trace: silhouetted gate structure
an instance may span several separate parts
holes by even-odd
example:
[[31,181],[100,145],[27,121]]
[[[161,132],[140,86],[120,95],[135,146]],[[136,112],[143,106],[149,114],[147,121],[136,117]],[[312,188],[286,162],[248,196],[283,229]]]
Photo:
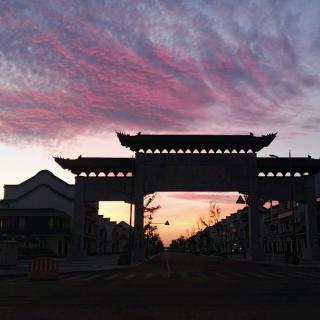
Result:
[[[262,260],[262,248],[258,207],[259,199],[270,199],[282,201],[291,200],[293,195],[296,201],[303,201],[307,204],[306,221],[306,242],[310,258],[317,258],[319,251],[317,223],[315,184],[314,174],[320,170],[320,160],[308,158],[258,158],[255,153],[268,145],[275,139],[276,133],[258,137],[252,134],[248,135],[156,135],[138,134],[133,136],[117,132],[121,144],[135,152],[135,158],[92,158],[80,157],[76,159],[55,158],[56,162],[66,169],[77,175],[76,180],[75,209],[73,223],[73,229],[72,254],[83,254],[85,203],[97,201],[121,201],[130,202],[135,205],[134,244],[134,261],[138,262],[144,259],[143,216],[143,201],[144,195],[158,191],[172,192],[203,191],[236,191],[248,195],[249,213],[249,246],[247,250],[247,257],[254,260]],[[114,177],[109,177],[108,173],[113,173]],[[106,176],[98,176],[101,172]],[[83,172],[87,176],[80,176]],[[95,177],[89,176],[93,172]]]

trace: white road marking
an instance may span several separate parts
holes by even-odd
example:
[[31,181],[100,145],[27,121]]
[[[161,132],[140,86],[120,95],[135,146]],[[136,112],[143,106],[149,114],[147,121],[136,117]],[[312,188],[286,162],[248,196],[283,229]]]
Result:
[[137,276],[136,275],[135,273],[131,273],[133,274],[130,274],[124,278],[127,280],[129,280]]
[[320,275],[311,273],[303,272],[295,272],[296,275],[304,276],[304,277],[306,276],[319,278],[320,276]]
[[103,279],[104,280],[112,280],[118,277],[118,274],[113,274]]
[[284,277],[282,276],[284,275],[277,274],[275,273],[265,272],[262,274],[266,274],[268,276],[280,278]]
[[6,311],[4,310],[11,310],[16,308],[13,306],[0,306],[0,311],[2,310]]
[[63,280],[70,277],[71,276],[73,275],[69,273],[63,275],[59,275],[59,280]]
[[84,281],[88,281],[93,280],[100,277],[102,275],[100,274],[96,274],[94,275],[93,275],[83,279]]
[[287,276],[299,277],[299,278],[307,276],[305,274],[301,274],[298,272],[294,272],[296,273],[288,274]]
[[67,281],[77,280],[84,277],[86,275],[82,274],[80,275],[75,275],[68,278],[63,279]]
[[166,272],[164,272],[163,274],[162,272],[162,277],[166,279],[170,278],[170,273]]
[[246,278],[248,277],[244,274],[239,273],[235,272],[230,272],[230,274],[235,276],[238,277],[242,278]]
[[261,278],[262,279],[267,277],[261,274],[250,272],[245,272],[248,274],[254,277]]
[[214,275],[220,278],[227,278],[227,276],[221,273],[217,272],[215,272]]
[[1,307],[9,308],[12,306],[16,307],[18,305],[25,305],[35,301],[37,299],[31,299],[25,296],[19,297],[12,297],[12,296],[5,299],[6,298],[0,298],[0,301]]
[[171,272],[171,268],[168,261],[167,255],[168,254],[164,253],[165,261],[166,259],[167,271],[169,275]]
[[318,273],[313,273],[315,272],[309,274],[311,274],[311,275],[317,278],[320,278],[320,274]]
[[5,281],[10,282],[25,281],[23,282],[27,281],[27,278],[26,277],[19,277],[15,278],[10,278]]
[[188,279],[189,277],[188,273],[184,272],[180,273],[180,278],[183,279]]

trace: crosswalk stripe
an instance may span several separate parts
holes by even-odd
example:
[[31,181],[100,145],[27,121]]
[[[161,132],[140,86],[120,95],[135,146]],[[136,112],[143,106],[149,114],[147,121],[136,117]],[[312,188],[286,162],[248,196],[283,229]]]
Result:
[[265,275],[278,278],[282,278],[284,276],[279,274],[273,273],[265,272],[262,274],[267,274]]
[[315,278],[320,278],[320,274],[318,273],[309,273],[313,275],[311,276],[317,277]]
[[[287,277],[308,278],[320,279],[320,273],[315,272],[299,271],[295,271],[291,273],[287,274],[276,273],[270,272],[264,272],[258,273],[246,271],[244,272],[233,272],[227,271],[225,272],[216,272],[208,274],[199,272],[191,273],[193,272],[182,272],[170,273],[166,272],[162,273],[132,273],[125,275],[121,278],[127,280],[133,279],[140,275],[142,279],[148,280],[153,278],[160,277],[164,279],[183,279],[185,280],[193,277],[197,277],[206,280],[214,278],[220,278],[224,279],[231,278],[240,278],[244,279],[250,277],[263,279],[270,278],[282,278]],[[91,274],[90,272],[86,274],[68,274],[60,275],[59,279],[69,281],[77,280],[90,281],[97,279],[106,280],[112,280],[117,278],[121,275],[115,274],[104,275],[100,273]],[[25,277],[16,277],[12,278],[8,278],[2,281],[11,282],[23,281],[25,282],[29,280]]]
[[262,279],[267,277],[261,274],[250,272],[246,272],[246,274],[248,274],[254,277],[261,278]]
[[76,275],[63,279],[67,281],[77,280],[85,276],[82,274],[80,275]]
[[112,280],[117,278],[118,276],[118,274],[113,274],[111,275],[110,275],[107,277],[102,280]]
[[198,277],[206,280],[210,278],[208,275],[201,273],[197,273],[196,276]]
[[221,273],[217,272],[215,272],[214,275],[220,278],[227,278],[227,276]]
[[13,296],[15,297],[9,296],[11,297],[1,297],[0,299],[0,303],[1,303],[5,302],[3,303],[19,302],[28,303],[34,300],[25,296]]
[[15,308],[14,306],[0,306],[0,311],[3,310],[11,310]]
[[94,275],[93,275],[83,279],[84,281],[88,281],[96,279],[102,276],[100,275],[102,274],[96,274]]
[[13,282],[19,281],[23,280],[21,281],[26,281],[26,277],[18,277],[14,278],[11,278],[7,279],[7,282]]
[[68,273],[67,274],[59,275],[59,280],[63,280],[72,276],[72,274]]
[[311,273],[303,272],[295,272],[295,274],[303,276],[306,276],[319,278],[320,276],[320,275],[315,274]]
[[188,279],[189,277],[188,273],[184,272],[180,273],[180,278],[183,279]]
[[230,274],[235,276],[238,277],[243,278],[247,278],[247,275],[235,272],[230,272]]
[[299,272],[295,272],[295,273],[288,274],[287,276],[290,276],[297,277],[301,278],[307,276],[304,274],[300,274]]

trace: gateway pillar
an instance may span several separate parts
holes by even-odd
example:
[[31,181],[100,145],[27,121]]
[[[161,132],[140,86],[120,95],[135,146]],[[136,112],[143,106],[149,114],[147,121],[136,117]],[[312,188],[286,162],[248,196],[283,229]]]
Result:
[[85,217],[86,211],[84,198],[85,192],[85,184],[84,177],[77,176],[75,180],[75,192],[74,209],[72,221],[72,234],[71,247],[69,251],[69,258],[72,260],[83,259],[86,257],[86,253],[84,250],[84,229]]
[[259,261],[263,260],[263,254],[261,242],[261,227],[259,211],[258,187],[257,174],[257,163],[256,154],[252,154],[248,161],[249,183],[249,194],[248,203],[249,207],[248,214],[249,240],[249,246],[247,249],[246,255],[247,259],[252,260]]
[[134,231],[134,250],[133,255],[134,263],[138,263],[144,261],[145,257],[144,232],[144,171],[144,156],[140,153],[136,153],[135,165],[134,186],[134,200],[135,208]]
[[305,224],[306,247],[305,251],[304,258],[309,259],[320,259],[319,239],[318,232],[319,232],[318,228],[317,207],[315,189],[315,176],[307,176],[306,179],[305,189],[306,199]]

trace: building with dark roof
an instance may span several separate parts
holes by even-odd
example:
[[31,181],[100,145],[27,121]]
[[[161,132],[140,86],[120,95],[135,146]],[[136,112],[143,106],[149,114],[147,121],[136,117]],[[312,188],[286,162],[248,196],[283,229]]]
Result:
[[[74,195],[75,189],[74,185],[65,182],[57,177],[47,170],[42,170],[32,177],[16,185],[4,185],[4,199],[0,201],[0,239],[5,239],[16,240],[18,244],[20,256],[41,255],[66,256],[69,250],[72,232],[72,223],[74,208]],[[98,214],[98,203],[90,203],[86,205],[86,214],[84,226],[85,233],[84,238],[84,250],[89,254],[98,254],[111,252],[112,248],[112,230],[115,224],[110,222],[110,219],[104,217]]]

